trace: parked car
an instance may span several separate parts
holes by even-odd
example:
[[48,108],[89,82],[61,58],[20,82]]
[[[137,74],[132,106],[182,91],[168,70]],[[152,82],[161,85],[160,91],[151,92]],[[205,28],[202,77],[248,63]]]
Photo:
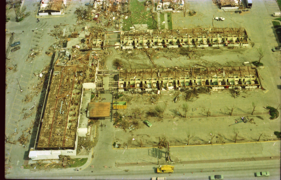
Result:
[[99,16],[99,14],[96,14],[93,19],[94,20],[96,20],[94,21],[98,20]]
[[20,49],[20,46],[16,46],[18,47],[14,47],[11,51],[12,52],[16,51]]
[[267,170],[267,172],[257,172],[255,173],[256,177],[266,177],[270,176],[270,174]]
[[273,53],[274,52],[279,51],[281,51],[281,47],[276,47],[272,48]]
[[153,126],[152,125],[148,120],[144,120],[146,121],[142,121],[149,127]]
[[20,41],[16,42],[15,42],[9,46],[13,47],[19,45],[20,45]]
[[212,180],[217,180],[215,179],[222,180],[223,179],[223,175],[212,175],[214,176],[210,176],[209,179]]

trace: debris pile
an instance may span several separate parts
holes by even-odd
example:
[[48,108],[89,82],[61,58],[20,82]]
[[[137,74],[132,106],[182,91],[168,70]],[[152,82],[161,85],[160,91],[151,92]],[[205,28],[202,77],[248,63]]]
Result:
[[20,145],[24,145],[25,146],[28,141],[27,135],[26,137],[24,134],[24,133],[18,138],[18,143],[19,141]]

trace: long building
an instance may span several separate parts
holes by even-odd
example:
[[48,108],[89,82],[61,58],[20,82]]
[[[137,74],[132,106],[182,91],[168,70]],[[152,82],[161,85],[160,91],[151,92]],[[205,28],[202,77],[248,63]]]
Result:
[[157,48],[168,48],[191,47],[189,48],[195,47],[199,48],[228,46],[231,47],[245,47],[249,45],[249,39],[246,30],[242,28],[194,28],[192,29],[168,30],[156,30],[128,31],[120,33],[120,41],[115,43],[115,49],[119,48],[123,50],[128,49]]
[[[96,74],[98,66],[98,58],[92,53],[84,52],[84,57],[79,51],[71,54],[71,60],[65,51],[61,51],[58,56],[58,60],[54,64],[54,68],[51,70],[45,99],[43,105],[43,110],[40,119],[40,121],[35,141],[34,147],[30,149],[29,156],[32,160],[51,159],[59,159],[59,155],[68,155],[75,156],[77,152],[78,136],[85,137],[88,131],[87,130],[88,120],[85,114],[81,112],[81,106],[85,107],[90,99],[92,90],[95,86],[93,82],[96,81]],[[92,82],[88,82],[90,78]]]
[[236,88],[240,89],[243,88],[248,89],[257,88],[261,88],[261,82],[259,78],[258,72],[256,68],[248,67],[232,67],[210,68],[191,68],[187,69],[177,68],[171,68],[156,70],[158,69],[142,69],[120,70],[119,76],[118,87],[119,92],[126,91],[131,89],[135,89],[139,91],[144,91],[159,90],[188,89],[202,87],[209,87],[215,90],[221,89]]

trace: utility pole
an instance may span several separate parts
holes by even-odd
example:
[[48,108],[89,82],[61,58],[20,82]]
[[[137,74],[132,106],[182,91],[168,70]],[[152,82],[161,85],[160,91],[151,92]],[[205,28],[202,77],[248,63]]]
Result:
[[23,91],[19,83],[18,78],[17,80],[18,84],[20,88],[20,92],[22,92]]

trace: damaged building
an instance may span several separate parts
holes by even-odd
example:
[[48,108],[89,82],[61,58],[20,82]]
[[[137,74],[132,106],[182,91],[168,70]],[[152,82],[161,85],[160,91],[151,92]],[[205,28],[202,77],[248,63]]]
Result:
[[86,26],[85,26],[82,32],[74,32],[69,36],[72,38],[68,38],[67,47],[67,49],[75,48],[81,50],[79,51],[98,50],[103,50],[106,45],[106,33],[100,30],[96,30],[94,34],[94,30],[90,29]]
[[175,12],[183,10],[185,2],[184,0],[159,0],[156,7],[156,11],[161,11],[165,12],[166,11],[171,11]]
[[120,70],[118,84],[118,88],[119,92],[126,91],[133,89],[140,91],[165,90],[174,90],[189,89],[203,87],[208,87],[213,90],[232,89],[232,88],[239,89],[250,89],[261,88],[261,82],[259,78],[257,69],[252,67],[223,67],[219,68],[179,68],[155,69],[142,69]]
[[217,0],[217,3],[221,9],[227,9],[225,10],[230,9],[238,9],[241,4],[242,4],[242,0]]
[[187,47],[191,48],[194,47],[198,48],[213,47],[221,47],[225,46],[232,47],[245,47],[249,46],[249,38],[247,33],[244,28],[191,28],[193,29],[167,30],[152,30],[130,31],[120,32],[120,41],[115,43],[115,48],[124,50],[127,49],[157,48],[172,48]]
[[[51,70],[45,99],[43,105],[43,110],[40,118],[40,122],[35,140],[34,147],[30,149],[29,156],[32,160],[51,159],[59,159],[59,155],[67,155],[76,156],[78,140],[78,136],[84,137],[85,133],[81,133],[81,127],[83,132],[85,122],[86,114],[82,113],[81,105],[83,101],[83,92],[89,88],[92,88],[95,78],[98,66],[98,60],[97,55],[93,52],[83,52],[75,50],[71,52],[71,59],[64,48],[59,54],[58,58],[54,64],[54,68]],[[92,83],[88,83],[90,79]]]
[[38,13],[39,16],[52,15],[63,15],[66,7],[67,0],[42,0],[40,4],[40,5]]

